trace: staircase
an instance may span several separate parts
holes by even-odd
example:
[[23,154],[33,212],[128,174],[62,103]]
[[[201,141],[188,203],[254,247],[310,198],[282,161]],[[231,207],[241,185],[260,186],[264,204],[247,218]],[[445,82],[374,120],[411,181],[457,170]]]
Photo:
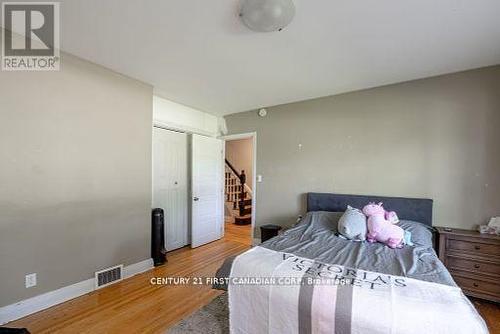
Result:
[[230,209],[236,225],[246,225],[251,224],[252,204],[252,200],[250,194],[245,188],[246,176],[243,169],[240,174],[226,158],[225,183],[225,194],[226,206]]

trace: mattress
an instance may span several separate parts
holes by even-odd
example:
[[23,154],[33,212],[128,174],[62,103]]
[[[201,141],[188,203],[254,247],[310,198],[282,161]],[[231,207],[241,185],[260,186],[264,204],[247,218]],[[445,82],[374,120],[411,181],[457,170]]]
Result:
[[[432,232],[429,226],[414,221],[402,220],[399,224],[402,228],[411,232],[414,246],[406,246],[400,249],[392,249],[380,243],[357,242],[346,240],[339,236],[337,232],[337,224],[342,212],[311,211],[307,213],[297,225],[287,230],[282,234],[263,243],[259,246],[273,250],[288,253],[329,264],[337,264],[352,268],[398,276],[408,277],[424,281],[456,286],[450,274],[439,259],[432,246]],[[233,258],[228,258],[217,272],[216,277],[229,277],[232,262]],[[226,289],[225,285],[218,285],[213,288]]]

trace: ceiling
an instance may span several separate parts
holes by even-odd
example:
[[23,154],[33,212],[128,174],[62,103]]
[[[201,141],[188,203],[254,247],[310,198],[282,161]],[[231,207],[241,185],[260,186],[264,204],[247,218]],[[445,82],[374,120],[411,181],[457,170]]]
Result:
[[238,0],[62,0],[61,5],[61,45],[63,50],[154,86],[156,94],[176,102],[218,115],[228,114],[268,106],[308,99],[496,64],[500,64],[500,0],[389,0],[377,1],[355,0],[295,0],[296,17],[283,32],[269,33],[250,32],[238,19]]

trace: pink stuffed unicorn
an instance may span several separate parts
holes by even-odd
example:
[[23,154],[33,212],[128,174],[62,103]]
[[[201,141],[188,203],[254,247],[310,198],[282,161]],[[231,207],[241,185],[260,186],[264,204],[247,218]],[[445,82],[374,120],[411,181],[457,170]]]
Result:
[[391,223],[392,224],[397,224],[399,223],[399,219],[396,212],[394,211],[385,211],[385,219]]
[[367,240],[372,243],[376,241],[382,242],[391,248],[399,248],[403,247],[404,239],[404,230],[400,227],[393,224],[385,218],[385,211],[381,203],[378,204],[370,203],[364,207],[362,211],[368,217],[367,226],[368,229]]

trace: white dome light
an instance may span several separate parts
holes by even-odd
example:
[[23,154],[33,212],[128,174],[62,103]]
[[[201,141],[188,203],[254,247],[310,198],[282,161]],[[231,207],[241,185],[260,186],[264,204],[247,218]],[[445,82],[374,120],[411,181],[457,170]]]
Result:
[[242,0],[241,3],[240,16],[244,24],[253,31],[262,32],[280,31],[291,22],[295,14],[295,7],[292,0]]

